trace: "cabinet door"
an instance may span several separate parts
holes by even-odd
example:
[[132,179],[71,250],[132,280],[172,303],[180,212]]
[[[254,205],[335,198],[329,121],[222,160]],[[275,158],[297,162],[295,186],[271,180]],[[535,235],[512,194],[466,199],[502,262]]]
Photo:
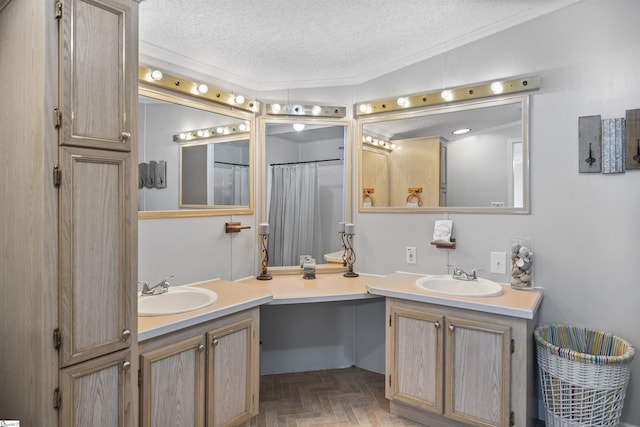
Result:
[[510,398],[510,347],[511,335],[509,326],[473,321],[451,317],[447,317],[446,375],[445,390],[446,388],[445,416],[476,426],[509,426]]
[[142,427],[204,427],[205,420],[205,335],[200,335],[159,349],[141,354],[141,386],[140,415]]
[[442,414],[443,407],[442,390],[442,378],[443,332],[442,334],[443,316],[387,305],[387,313],[389,321],[386,335],[387,367],[386,398],[396,400],[413,406]]
[[136,298],[135,273],[135,213],[131,204],[132,193],[130,155],[126,153],[68,147],[60,147],[61,182],[59,197],[59,220],[60,296],[59,325],[62,335],[61,366],[66,366],[126,348],[135,338],[135,305]]
[[137,8],[132,0],[64,0],[62,22],[60,33],[60,92],[62,119],[61,144],[125,151],[131,151],[131,134],[134,124],[132,112],[137,94],[137,34],[134,30],[137,26]]
[[60,370],[60,386],[61,390],[60,415],[59,426],[74,427],[128,427],[134,425],[133,397],[131,391],[131,370],[130,351],[125,350]]
[[210,332],[208,334],[209,349],[208,354],[208,396],[207,425],[213,427],[235,425],[249,419],[257,413],[258,348],[257,326],[255,320],[251,318]]

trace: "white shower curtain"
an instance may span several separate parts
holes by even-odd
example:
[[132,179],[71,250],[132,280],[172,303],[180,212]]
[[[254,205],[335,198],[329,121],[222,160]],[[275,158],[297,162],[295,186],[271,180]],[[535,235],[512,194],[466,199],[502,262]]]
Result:
[[249,204],[249,170],[248,166],[240,165],[234,165],[233,168],[233,198],[232,205],[236,205],[245,206]]
[[319,244],[321,236],[320,205],[319,199],[318,168],[316,163],[276,165],[271,166],[271,189],[268,220],[271,234],[268,241],[269,265],[277,266],[282,265],[299,265],[299,255],[312,255],[320,263],[322,255]]

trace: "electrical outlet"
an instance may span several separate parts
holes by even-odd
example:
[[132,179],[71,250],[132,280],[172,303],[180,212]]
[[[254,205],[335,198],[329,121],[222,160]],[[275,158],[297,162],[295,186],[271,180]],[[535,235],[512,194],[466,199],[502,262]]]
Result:
[[498,274],[506,274],[506,252],[490,252],[490,272]]
[[416,264],[416,247],[406,247],[406,263],[409,264]]

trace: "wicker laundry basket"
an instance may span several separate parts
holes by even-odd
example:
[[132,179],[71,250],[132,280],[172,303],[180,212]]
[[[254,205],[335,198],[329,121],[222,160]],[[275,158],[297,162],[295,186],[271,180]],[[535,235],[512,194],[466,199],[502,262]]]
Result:
[[544,402],[546,410],[546,426],[553,427],[612,426],[618,426],[630,373],[630,363],[634,355],[634,348],[622,338],[605,332],[575,326],[559,325],[538,326],[534,332],[537,349],[537,357]]

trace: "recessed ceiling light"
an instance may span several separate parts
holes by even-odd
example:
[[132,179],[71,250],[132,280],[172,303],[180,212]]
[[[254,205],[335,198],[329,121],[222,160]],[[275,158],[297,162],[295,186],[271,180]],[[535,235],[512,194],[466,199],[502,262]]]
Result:
[[458,129],[452,132],[452,134],[456,135],[460,135],[465,134],[471,131],[471,129],[469,128],[460,128],[462,129]]

